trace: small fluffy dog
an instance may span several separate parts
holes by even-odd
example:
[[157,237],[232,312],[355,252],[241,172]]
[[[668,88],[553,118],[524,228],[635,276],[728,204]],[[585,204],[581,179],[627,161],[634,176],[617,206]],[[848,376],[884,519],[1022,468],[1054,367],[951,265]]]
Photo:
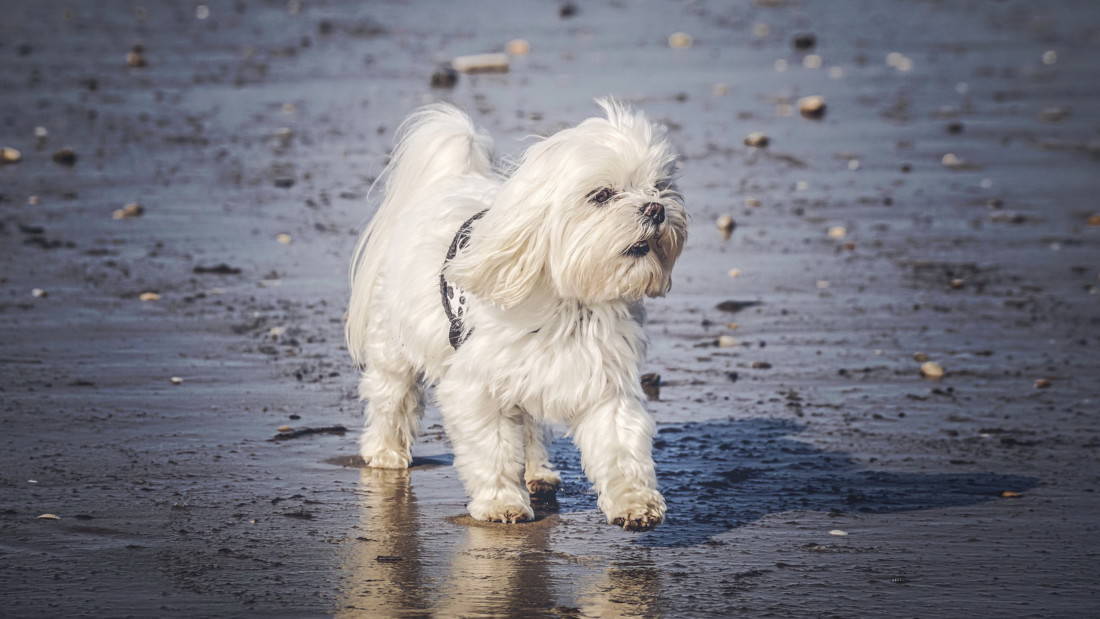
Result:
[[543,423],[564,423],[581,452],[583,468],[598,492],[598,503],[609,522],[637,531],[660,524],[667,508],[657,486],[651,446],[655,423],[642,406],[638,367],[645,348],[641,299],[668,293],[672,268],[686,240],[686,214],[672,179],[677,158],[660,127],[613,100],[597,100],[606,117],[591,118],[531,145],[509,173],[493,170],[492,140],[455,107],[441,103],[420,109],[403,123],[386,175],[384,200],[357,243],[351,270],[351,295],[346,330],[349,352],[363,370],[358,392],[369,403],[360,452],[368,467],[406,468],[421,416],[423,387],[434,384],[459,474],[470,497],[468,512],[477,520],[514,522],[533,518],[530,495],[555,493],[561,479],[548,462]]

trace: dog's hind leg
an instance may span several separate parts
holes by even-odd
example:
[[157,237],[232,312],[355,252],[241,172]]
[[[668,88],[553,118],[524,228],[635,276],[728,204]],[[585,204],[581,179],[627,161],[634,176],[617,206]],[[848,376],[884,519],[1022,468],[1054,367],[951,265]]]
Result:
[[381,350],[371,350],[368,368],[364,371],[359,384],[360,399],[367,401],[365,427],[360,440],[360,453],[368,467],[398,469],[407,468],[411,461],[411,448],[420,424],[423,409],[422,392],[416,370],[403,359],[399,359]]
[[547,439],[546,429],[528,413],[523,412],[525,465],[524,478],[528,490],[532,495],[545,497],[555,494],[561,483],[560,475],[552,469],[545,443]]
[[503,522],[517,522],[531,519],[534,515],[527,490],[522,481],[524,458],[524,431],[523,414],[514,407],[504,409],[479,385],[468,380],[448,375],[437,387],[436,393],[441,406],[445,428],[454,448],[454,463],[471,499],[466,507],[473,518],[480,520]]

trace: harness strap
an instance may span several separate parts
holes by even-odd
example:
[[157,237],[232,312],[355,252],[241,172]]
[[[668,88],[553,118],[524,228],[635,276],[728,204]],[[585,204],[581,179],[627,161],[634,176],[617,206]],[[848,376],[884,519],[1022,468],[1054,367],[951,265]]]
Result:
[[464,329],[463,318],[466,312],[467,302],[466,293],[461,288],[448,282],[444,274],[448,263],[463,249],[468,245],[473,224],[489,210],[485,209],[472,216],[461,225],[456,233],[448,250],[439,275],[439,282],[443,309],[450,323],[448,338],[451,345],[456,351],[473,331]]

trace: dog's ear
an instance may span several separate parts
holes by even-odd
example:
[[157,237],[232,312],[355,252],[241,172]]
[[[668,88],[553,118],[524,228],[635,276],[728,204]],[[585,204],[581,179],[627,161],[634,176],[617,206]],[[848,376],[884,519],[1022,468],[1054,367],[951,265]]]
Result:
[[468,242],[446,266],[446,277],[465,290],[504,308],[513,307],[525,299],[546,279],[547,242],[542,227],[544,215],[527,205],[513,204],[498,200],[473,226]]

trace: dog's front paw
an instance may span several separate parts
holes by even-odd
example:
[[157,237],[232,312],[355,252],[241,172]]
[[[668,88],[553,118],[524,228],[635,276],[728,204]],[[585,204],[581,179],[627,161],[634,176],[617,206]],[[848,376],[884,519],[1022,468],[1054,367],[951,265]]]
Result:
[[478,520],[506,523],[515,523],[533,519],[535,513],[529,504],[514,500],[496,499],[488,500],[474,500],[469,503],[468,510],[471,516]]
[[663,521],[666,509],[665,501],[659,492],[652,490],[633,496],[628,500],[616,506],[608,511],[608,522],[630,531],[644,531],[652,529]]
[[367,467],[383,469],[405,469],[409,466],[411,459],[407,454],[401,453],[393,450],[384,449],[371,452],[363,451],[361,455]]

